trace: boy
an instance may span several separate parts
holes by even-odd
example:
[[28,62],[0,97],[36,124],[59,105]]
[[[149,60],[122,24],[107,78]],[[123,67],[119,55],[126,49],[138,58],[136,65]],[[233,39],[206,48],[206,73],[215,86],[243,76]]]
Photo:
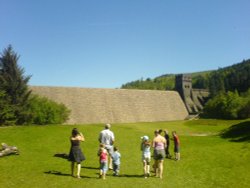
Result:
[[114,147],[114,151],[111,156],[112,158],[113,169],[114,173],[113,174],[114,176],[118,176],[119,175],[120,167],[120,162],[121,154],[119,152],[118,147]]
[[178,136],[176,132],[177,131],[173,131],[172,133],[174,142],[174,146],[175,158],[176,161],[180,160],[180,141]]

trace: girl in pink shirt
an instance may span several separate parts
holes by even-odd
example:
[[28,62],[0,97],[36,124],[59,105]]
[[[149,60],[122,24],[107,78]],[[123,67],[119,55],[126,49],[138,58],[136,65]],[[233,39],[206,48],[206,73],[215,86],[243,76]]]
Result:
[[100,164],[100,175],[99,177],[103,179],[106,179],[107,166],[108,160],[108,153],[106,149],[105,150],[105,146],[104,144],[100,144],[100,149],[98,151],[99,160]]

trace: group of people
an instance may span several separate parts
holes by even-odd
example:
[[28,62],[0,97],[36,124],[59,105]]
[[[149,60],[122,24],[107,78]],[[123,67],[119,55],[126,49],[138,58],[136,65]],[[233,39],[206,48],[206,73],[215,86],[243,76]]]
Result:
[[[142,159],[143,164],[144,176],[146,178],[150,176],[150,170],[151,152],[150,150],[152,146],[153,148],[153,156],[154,160],[153,169],[155,173],[156,177],[158,177],[162,179],[163,175],[163,166],[164,158],[171,158],[170,151],[169,153],[170,138],[167,130],[164,131],[165,135],[163,136],[161,135],[162,131],[163,130],[155,130],[155,133],[154,131],[155,136],[151,144],[148,136],[145,136],[141,137],[142,141],[141,143]],[[174,146],[175,160],[180,160],[180,141],[176,131],[171,132],[173,136]]]
[[[156,177],[162,178],[163,172],[163,164],[164,158],[171,158],[170,151],[169,153],[170,138],[167,130],[164,131],[164,136],[161,136],[162,130],[157,130],[154,132],[155,136],[152,142],[152,144],[148,136],[141,137],[142,140],[141,145],[142,157],[144,176],[146,178],[150,176],[151,146],[153,149],[153,156],[154,160],[153,169],[155,173]],[[99,156],[100,170],[99,177],[106,180],[106,174],[108,169],[113,170],[113,175],[118,177],[120,169],[120,161],[121,155],[118,149],[118,147],[114,147],[115,138],[114,133],[110,130],[111,126],[110,124],[106,124],[104,129],[100,132],[98,140],[100,144],[97,154]],[[70,138],[71,146],[68,160],[71,161],[71,174],[73,177],[80,178],[81,166],[81,162],[86,159],[80,147],[80,142],[83,142],[85,140],[83,134],[76,129],[78,128],[74,128]],[[180,142],[175,130],[172,133],[173,137],[174,145],[175,160],[180,160]],[[75,168],[77,169],[75,176]]]
[[[121,154],[119,152],[118,147],[114,147],[114,143],[115,139],[114,134],[110,129],[111,125],[106,123],[105,128],[105,129],[100,132],[99,137],[98,139],[100,144],[99,147],[97,154],[99,157],[100,168],[100,172],[99,177],[103,179],[106,179],[106,175],[108,168],[114,171],[113,176],[118,176],[119,175]],[[73,177],[80,178],[81,166],[81,162],[86,159],[80,147],[80,142],[82,142],[85,140],[83,134],[76,129],[78,128],[74,128],[70,137],[71,146],[68,160],[71,161],[71,174]],[[75,173],[75,168],[77,169],[76,172],[76,176]]]

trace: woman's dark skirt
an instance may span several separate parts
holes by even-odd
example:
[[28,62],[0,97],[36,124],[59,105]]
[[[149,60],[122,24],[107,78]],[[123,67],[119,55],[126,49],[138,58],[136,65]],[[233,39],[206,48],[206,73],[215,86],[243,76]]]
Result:
[[82,151],[81,152],[81,148],[78,146],[72,146],[70,150],[69,156],[68,160],[73,162],[82,163],[80,162],[86,159]]

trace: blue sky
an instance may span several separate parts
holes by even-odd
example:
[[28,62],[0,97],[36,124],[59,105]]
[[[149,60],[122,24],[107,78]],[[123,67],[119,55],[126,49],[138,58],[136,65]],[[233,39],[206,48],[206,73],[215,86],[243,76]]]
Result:
[[0,0],[0,47],[1,53],[10,43],[20,56],[19,63],[25,70],[25,75],[32,75],[29,84],[45,86],[61,86],[103,88],[119,88],[122,84],[142,78],[151,78],[170,73],[185,73],[216,69],[234,64],[250,58],[250,0],[139,0],[43,0],[39,1],[29,0]]

